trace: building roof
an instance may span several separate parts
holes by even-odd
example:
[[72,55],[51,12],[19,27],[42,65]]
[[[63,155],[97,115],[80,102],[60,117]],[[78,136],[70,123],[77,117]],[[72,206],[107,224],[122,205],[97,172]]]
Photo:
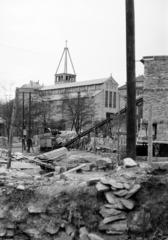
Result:
[[43,86],[41,85],[40,85],[39,81],[35,82],[31,80],[29,80],[31,81],[27,84],[22,85],[21,88],[28,88],[39,89]]
[[68,83],[60,83],[50,86],[45,86],[40,89],[40,90],[44,91],[47,90],[58,89],[67,88],[78,87],[83,86],[96,85],[105,83],[106,81],[111,79],[114,83],[114,84],[118,85],[118,83],[111,77],[109,78],[104,78],[92,80],[83,81]]
[[[144,78],[145,78],[144,75],[140,75],[136,77],[136,87],[142,87],[143,86]],[[120,88],[119,86],[119,90],[127,89],[126,88],[126,84],[122,85]]]
[[[62,94],[56,94],[54,95],[48,96],[43,98],[43,101],[58,101],[63,99],[66,98],[66,95]],[[96,91],[95,91],[91,93],[84,92],[80,92],[80,97],[93,97],[100,93],[102,90],[98,90]],[[77,98],[78,94],[77,92],[75,93],[69,93],[67,96],[67,98],[73,99],[71,98]]]

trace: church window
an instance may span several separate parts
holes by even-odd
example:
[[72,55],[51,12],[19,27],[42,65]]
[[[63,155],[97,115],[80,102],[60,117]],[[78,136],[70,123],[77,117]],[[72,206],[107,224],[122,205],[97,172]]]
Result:
[[109,95],[109,107],[112,108],[112,92],[110,90]]
[[113,97],[113,108],[116,108],[116,92],[114,92]]
[[108,107],[108,91],[105,91],[105,107]]

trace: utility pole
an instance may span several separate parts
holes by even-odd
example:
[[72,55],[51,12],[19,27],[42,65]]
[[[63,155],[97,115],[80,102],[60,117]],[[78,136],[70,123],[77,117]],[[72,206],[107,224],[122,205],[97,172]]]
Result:
[[23,145],[24,138],[24,134],[25,124],[24,123],[25,119],[24,106],[24,91],[22,94],[22,153],[24,150],[24,143]]
[[28,137],[31,138],[31,92],[29,92],[29,130]]
[[16,116],[17,104],[18,92],[16,88],[15,95],[15,99],[14,99],[12,112],[11,121],[9,133],[9,142],[8,153],[8,157],[7,168],[8,170],[11,166],[11,162],[12,158],[11,154],[12,150],[12,145],[13,133],[14,123]]
[[134,24],[135,26],[134,19],[134,0],[126,0],[126,52],[127,72],[127,150],[127,156],[133,158],[135,161],[136,155],[136,92],[135,71],[135,35]]
[[118,104],[119,102],[118,111],[118,134],[117,149],[118,154],[117,158],[117,162],[119,165],[120,161],[120,94],[118,94]]

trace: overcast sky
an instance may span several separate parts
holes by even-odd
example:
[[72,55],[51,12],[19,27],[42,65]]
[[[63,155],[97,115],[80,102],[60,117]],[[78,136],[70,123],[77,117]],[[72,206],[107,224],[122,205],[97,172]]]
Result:
[[[50,85],[54,84],[54,75],[60,59],[65,44],[65,40],[68,40],[68,45],[77,75],[77,81],[108,77],[112,74],[116,81],[121,85],[125,83],[126,79],[126,66],[125,61],[126,57],[125,34],[125,0],[0,0],[0,88],[1,98],[14,92],[15,87],[19,87],[31,80],[36,81],[38,80],[45,85]],[[136,61],[140,60],[143,56],[152,55],[168,55],[168,0],[135,0],[135,16],[136,38]],[[143,66],[140,62],[136,62],[136,75],[143,73]]]

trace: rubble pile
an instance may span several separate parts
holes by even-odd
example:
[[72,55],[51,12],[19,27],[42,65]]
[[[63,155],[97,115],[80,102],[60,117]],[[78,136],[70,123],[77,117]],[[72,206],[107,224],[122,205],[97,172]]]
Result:
[[[0,240],[108,240],[149,240],[165,240],[168,235],[168,229],[166,225],[168,221],[168,177],[166,174],[162,176],[153,176],[151,167],[144,163],[137,164],[134,160],[127,158],[123,160],[123,166],[116,166],[111,158],[103,157],[87,152],[76,151],[68,152],[66,148],[62,148],[43,154],[36,156],[26,156],[17,153],[13,154],[13,158],[11,169],[7,170],[5,165],[2,164],[0,168]],[[53,173],[41,173],[41,164],[52,165],[53,169]],[[165,223],[159,223],[159,219],[163,219]]]
[[100,155],[96,155],[92,153],[79,151],[74,151],[68,152],[68,150],[64,147],[42,154],[36,156],[33,161],[37,164],[38,164],[45,170],[49,170],[54,171],[59,174],[61,172],[63,172],[69,170],[78,166],[81,164],[85,163],[85,166],[81,168],[83,169],[81,171],[101,171],[107,170],[114,169],[116,165],[116,161],[113,159],[109,157],[104,157]]
[[64,144],[71,140],[72,139],[76,137],[76,132],[74,131],[60,131],[62,132],[58,135],[57,140],[57,142],[60,143]]
[[[128,230],[128,222],[127,220],[128,214],[131,210],[132,211],[135,206],[135,204],[134,200],[132,200],[133,195],[137,193],[140,190],[141,186],[139,183],[136,183],[136,176],[134,172],[130,171],[125,171],[124,173],[120,174],[114,174],[111,176],[105,177],[100,180],[96,185],[96,188],[99,193],[103,193],[105,198],[106,202],[100,209],[100,213],[103,218],[99,225],[99,229],[100,231],[104,231],[108,234],[115,235],[121,235],[127,232]],[[130,160],[135,166],[138,165],[132,160]],[[127,166],[131,167],[132,165],[127,164]]]
[[[138,170],[133,173],[121,170],[117,172],[113,171],[113,177],[108,175],[101,178],[94,179],[86,177],[85,180],[72,181],[69,177],[62,179],[62,177],[56,178],[56,174],[51,178],[34,176],[15,169],[8,170],[2,169],[0,176],[3,183],[1,187],[0,208],[0,240],[4,240],[8,239],[15,240],[65,240],[108,240],[111,234],[122,234],[122,240],[127,233],[127,219],[128,211],[132,210],[134,206],[134,202],[130,199],[135,192],[139,190],[139,185],[134,183]],[[98,196],[101,192],[104,194],[106,202]],[[23,163],[22,169],[26,168]]]

